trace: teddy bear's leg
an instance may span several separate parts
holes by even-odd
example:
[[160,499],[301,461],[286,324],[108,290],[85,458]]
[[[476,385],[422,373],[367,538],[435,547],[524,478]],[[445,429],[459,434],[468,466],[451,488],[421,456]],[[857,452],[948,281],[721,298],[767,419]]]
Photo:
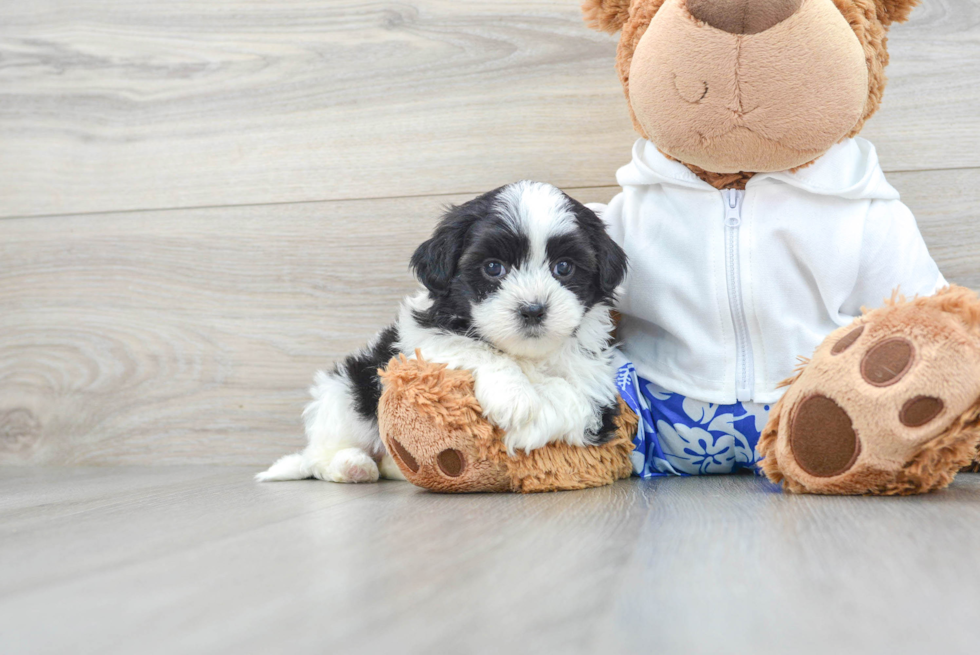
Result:
[[393,461],[410,482],[433,491],[448,492],[512,491],[527,492],[578,489],[601,486],[629,476],[632,470],[630,457],[637,419],[624,403],[620,402],[620,413],[615,420],[618,431],[613,439],[603,445],[582,447],[555,442],[527,453],[507,454],[502,431],[489,423],[482,415],[481,408],[473,393],[473,377],[468,371],[448,370],[445,366],[402,357],[391,361],[381,375],[384,386],[378,413],[380,434]]
[[974,292],[961,287],[950,287],[931,297],[891,301],[830,335],[789,383],[789,389],[774,408],[759,443],[763,470],[772,481],[782,482],[787,490],[804,493],[851,494],[916,494],[946,487],[961,468],[976,464],[980,431],[980,302]]

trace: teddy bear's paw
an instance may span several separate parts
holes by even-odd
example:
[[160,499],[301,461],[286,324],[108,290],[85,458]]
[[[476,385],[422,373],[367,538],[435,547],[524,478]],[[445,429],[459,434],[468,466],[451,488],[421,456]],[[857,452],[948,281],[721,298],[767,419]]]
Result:
[[973,292],[956,288],[933,297],[890,303],[828,336],[774,409],[760,443],[765,473],[792,491],[839,494],[915,494],[947,486],[956,472],[974,460],[980,435],[980,307]]
[[[383,439],[395,465],[400,469],[403,479],[430,490],[444,492],[499,491],[510,489],[503,457],[495,457],[479,446],[481,442],[493,437],[493,428],[485,422],[481,425],[474,424],[472,429],[451,429],[422,417],[410,423],[390,419],[382,429]],[[476,435],[480,431],[485,432],[483,436]]]
[[314,463],[311,467],[311,472],[314,477],[322,480],[343,483],[368,483],[377,482],[379,478],[379,471],[377,463],[368,453],[358,448],[347,448],[337,452],[328,461],[322,460]]
[[392,360],[382,377],[384,388],[378,407],[378,427],[388,455],[382,459],[382,474],[388,477],[388,461],[399,469],[403,478],[416,485],[433,491],[454,492],[508,491],[511,482],[507,472],[506,457],[496,428],[483,417],[483,410],[473,392],[473,377],[468,371],[448,370],[445,366],[427,362],[420,357],[415,360]]

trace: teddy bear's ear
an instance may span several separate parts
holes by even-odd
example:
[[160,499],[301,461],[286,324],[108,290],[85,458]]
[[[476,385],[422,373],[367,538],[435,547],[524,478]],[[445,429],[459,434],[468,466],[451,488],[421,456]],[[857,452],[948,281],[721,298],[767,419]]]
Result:
[[908,18],[913,8],[919,4],[919,0],[875,0],[878,18],[881,23],[887,27],[894,22],[905,22]]
[[630,0],[583,0],[582,10],[585,21],[588,26],[599,31],[614,33],[620,30],[629,18],[629,10]]

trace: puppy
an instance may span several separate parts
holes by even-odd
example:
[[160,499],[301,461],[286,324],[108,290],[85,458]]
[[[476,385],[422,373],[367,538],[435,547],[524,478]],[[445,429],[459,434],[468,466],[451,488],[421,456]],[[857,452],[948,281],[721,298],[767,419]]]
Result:
[[339,482],[372,482],[381,477],[404,479],[380,440],[376,409],[382,390],[377,371],[399,352],[412,357],[417,348],[427,360],[474,373],[475,395],[487,419],[506,431],[505,444],[511,455],[517,450],[531,451],[558,439],[574,445],[603,444],[616,432],[613,421],[618,411],[611,347],[611,303],[627,269],[626,255],[609,237],[597,214],[550,185],[524,181],[498,188],[448,211],[431,237],[416,250],[410,262],[424,289],[404,301],[396,322],[379,333],[365,349],[344,359],[331,373],[318,372],[311,390],[313,400],[303,413],[308,444],[303,452],[283,457],[256,478],[262,481],[314,478]]

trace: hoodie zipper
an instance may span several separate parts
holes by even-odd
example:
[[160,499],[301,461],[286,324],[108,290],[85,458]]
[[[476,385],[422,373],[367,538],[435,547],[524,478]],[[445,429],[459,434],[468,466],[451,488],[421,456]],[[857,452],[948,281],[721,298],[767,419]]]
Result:
[[736,340],[736,399],[740,402],[752,400],[754,381],[754,369],[752,349],[742,296],[739,259],[739,241],[742,209],[745,192],[741,190],[730,189],[721,191],[725,202],[725,218],[724,222],[726,249],[725,258],[728,296]]

